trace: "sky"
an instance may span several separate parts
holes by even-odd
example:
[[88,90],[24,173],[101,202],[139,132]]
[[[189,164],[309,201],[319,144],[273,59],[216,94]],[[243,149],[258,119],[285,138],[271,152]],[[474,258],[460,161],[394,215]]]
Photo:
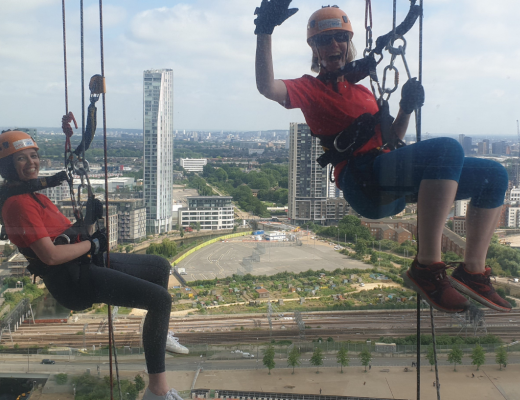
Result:
[[[251,130],[288,129],[290,122],[305,122],[300,110],[287,110],[259,94],[256,88],[254,70],[256,39],[254,32],[254,12],[261,0],[103,0],[103,7],[107,118],[108,128],[142,128],[142,76],[145,69],[171,68],[174,72],[174,127],[178,130]],[[426,96],[423,112],[422,131],[433,135],[457,134],[495,136],[516,134],[516,120],[520,118],[520,2],[516,0],[424,0],[423,82]],[[65,108],[61,0],[0,0],[0,127],[60,127]],[[299,12],[275,29],[272,40],[275,77],[281,79],[297,78],[305,74],[313,74],[310,70],[311,51],[306,42],[306,25],[310,14],[325,4],[322,0],[293,0],[290,6],[299,8]],[[66,0],[69,108],[81,120],[79,7],[79,0]],[[85,0],[85,79],[100,72],[98,1]],[[360,58],[365,47],[364,13],[366,0],[345,0],[336,2],[351,18],[355,32],[353,40]],[[374,37],[387,33],[392,28],[392,0],[372,0]],[[407,59],[413,77],[418,75],[418,26],[407,34]],[[397,0],[397,22],[402,21],[409,7],[409,0]],[[392,114],[397,115],[400,87],[390,100]],[[405,83],[406,75],[401,59],[395,63],[401,74],[401,83]],[[386,54],[378,69],[379,77],[391,58]],[[413,134],[415,128],[412,123],[407,133]]]

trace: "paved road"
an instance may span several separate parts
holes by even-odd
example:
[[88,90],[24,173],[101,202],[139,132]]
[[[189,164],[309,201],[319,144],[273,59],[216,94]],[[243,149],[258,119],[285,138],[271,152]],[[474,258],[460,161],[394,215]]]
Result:
[[[167,371],[186,371],[195,370],[200,366],[207,370],[263,369],[262,359],[226,360],[207,360],[203,357],[183,357],[175,358],[167,355],[166,366]],[[100,360],[94,356],[91,360],[81,359],[75,361],[57,360],[56,365],[44,365],[30,361],[29,366],[29,371],[35,373],[57,373],[61,372],[72,373],[83,373],[88,368],[95,373],[99,364],[101,372],[108,370],[109,366],[105,356]],[[394,358],[372,358],[371,366],[378,369],[392,367],[410,367],[414,357],[398,357]],[[140,359],[119,357],[119,365],[122,370],[131,371],[143,371],[145,367],[144,356]],[[26,372],[28,367],[27,361],[19,360],[4,361],[0,366],[0,372]],[[338,367],[335,357],[328,357],[324,362],[323,367]],[[361,362],[357,355],[351,354],[349,366],[361,366]],[[286,358],[275,359],[277,368],[288,368]],[[508,364],[520,364],[520,355],[509,355]],[[306,355],[302,360],[301,368],[312,368],[309,359],[310,355]],[[488,354],[486,358],[486,365],[497,365],[494,361],[495,354]],[[471,360],[469,356],[465,356],[461,365],[471,365]],[[439,366],[451,365],[443,356],[439,361]],[[424,356],[420,363],[424,367],[430,367]]]

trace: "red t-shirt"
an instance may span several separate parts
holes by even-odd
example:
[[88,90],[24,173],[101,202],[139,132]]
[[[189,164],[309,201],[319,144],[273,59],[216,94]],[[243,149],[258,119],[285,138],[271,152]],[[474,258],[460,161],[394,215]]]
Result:
[[44,208],[29,194],[24,194],[10,197],[6,200],[2,209],[2,215],[9,240],[14,243],[17,247],[26,248],[41,238],[48,237],[52,240],[69,228],[72,224],[45,195],[35,193],[40,202],[46,207]]
[[[347,82],[338,82],[338,89],[339,93],[334,91],[331,83],[326,85],[316,78],[309,75],[305,75],[300,78],[289,80],[283,80],[287,88],[289,102],[284,106],[289,109],[300,108],[313,134],[327,136],[335,135],[349,126],[356,118],[365,113],[376,114],[379,110],[376,100],[371,92],[364,86]],[[371,150],[382,146],[382,139],[379,124],[376,128],[376,135],[361,148],[356,151],[354,155],[364,154]],[[336,165],[334,173],[336,184],[339,184],[339,174],[348,161],[344,161]]]

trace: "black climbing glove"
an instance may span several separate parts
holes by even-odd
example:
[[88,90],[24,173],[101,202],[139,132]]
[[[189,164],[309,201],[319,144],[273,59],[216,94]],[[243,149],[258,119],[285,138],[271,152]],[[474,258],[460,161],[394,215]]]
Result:
[[407,114],[411,114],[415,110],[423,106],[425,98],[425,94],[424,89],[421,83],[415,78],[411,78],[403,85],[402,90],[400,104],[401,109]]
[[96,231],[89,239],[91,243],[91,247],[90,254],[95,255],[101,254],[107,251],[108,247],[108,241],[105,228],[104,229]]
[[86,211],[84,221],[85,225],[89,226],[95,223],[99,219],[103,218],[103,203],[99,200],[93,196],[88,198],[86,205]]
[[281,25],[284,21],[293,15],[298,11],[298,8],[289,9],[288,7],[292,0],[262,0],[261,6],[256,8],[255,13],[257,17],[254,22],[256,26],[254,34],[272,34],[275,26]]

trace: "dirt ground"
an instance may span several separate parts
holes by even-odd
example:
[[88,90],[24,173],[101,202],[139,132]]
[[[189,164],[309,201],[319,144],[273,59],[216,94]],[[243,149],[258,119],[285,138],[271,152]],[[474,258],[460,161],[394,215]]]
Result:
[[[403,372],[402,367],[375,367],[366,373],[359,367],[346,367],[342,375],[338,368],[321,368],[318,375],[315,369],[297,369],[293,376],[290,369],[274,369],[269,376],[266,369],[258,370],[208,371],[200,373],[195,388],[259,391],[288,393],[319,394],[322,388],[322,395],[333,395],[369,397],[382,397],[400,399],[416,399],[416,372]],[[475,367],[458,366],[455,373],[452,367],[440,367],[441,398],[463,400],[520,400],[520,385],[518,381],[520,365],[510,365],[501,372],[496,365],[481,366],[478,372]],[[421,369],[421,400],[436,400],[436,391],[433,385],[435,374],[427,367]],[[195,372],[178,372],[167,372],[169,384],[179,390],[190,390]]]

